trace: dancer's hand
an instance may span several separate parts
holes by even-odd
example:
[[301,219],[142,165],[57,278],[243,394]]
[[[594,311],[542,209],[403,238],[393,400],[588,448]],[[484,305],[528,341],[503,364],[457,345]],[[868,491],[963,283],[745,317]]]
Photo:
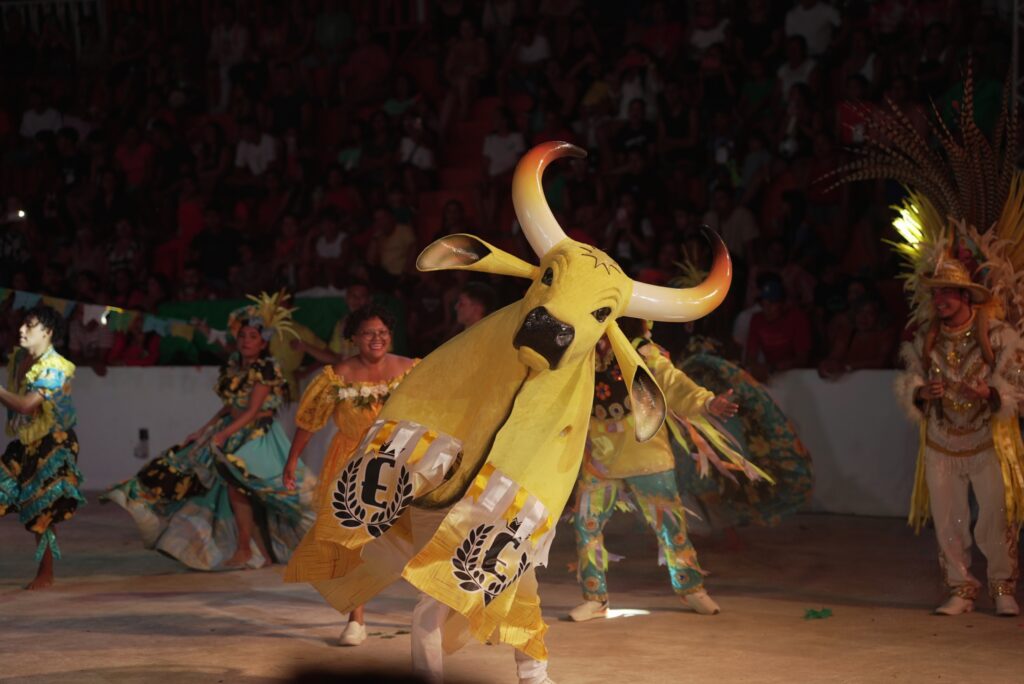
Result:
[[708,412],[716,417],[723,418],[730,418],[735,416],[738,412],[739,407],[731,398],[734,390],[730,389],[723,394],[715,396],[708,404]]
[[945,391],[943,382],[940,380],[933,380],[920,387],[918,391],[920,398],[924,400],[939,399],[944,397]]
[[282,475],[283,486],[288,490],[294,490],[296,487],[295,474],[297,466],[296,460],[288,459],[285,465]]
[[212,436],[210,440],[210,444],[214,447],[221,449],[226,441],[227,441],[228,437],[224,432],[217,432]]
[[969,397],[976,400],[988,400],[992,394],[992,387],[982,380],[978,380],[973,383],[962,383],[962,391]]

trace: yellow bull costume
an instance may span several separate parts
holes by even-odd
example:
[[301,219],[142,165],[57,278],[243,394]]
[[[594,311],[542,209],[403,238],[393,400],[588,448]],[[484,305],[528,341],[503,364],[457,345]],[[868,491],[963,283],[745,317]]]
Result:
[[724,299],[731,281],[731,266],[725,245],[715,237],[715,263],[706,281],[690,289],[662,288],[633,282],[607,254],[566,237],[545,201],[541,180],[546,165],[563,156],[584,157],[582,149],[554,141],[534,148],[518,163],[513,182],[513,205],[528,241],[540,259],[539,267],[525,262],[471,235],[446,236],[427,247],[416,261],[420,270],[462,269],[531,279],[532,284],[522,299],[490,315],[425,358],[392,395],[320,507],[316,525],[293,555],[285,580],[310,582],[342,613],[364,603],[400,577],[452,610],[444,631],[444,651],[452,652],[471,635],[481,641],[508,643],[535,660],[546,660],[543,623],[533,570],[545,563],[556,526],[581,466],[593,398],[596,342],[607,334],[621,368],[633,408],[637,438],[642,441],[656,435],[666,417],[665,398],[645,364],[615,322],[620,315],[680,323],[707,315]]

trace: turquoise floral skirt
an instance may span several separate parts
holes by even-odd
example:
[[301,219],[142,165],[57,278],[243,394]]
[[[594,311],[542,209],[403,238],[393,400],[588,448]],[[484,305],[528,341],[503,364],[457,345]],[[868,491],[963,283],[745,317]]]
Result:
[[[131,514],[139,528],[146,546],[172,557],[191,568],[201,570],[226,569],[224,564],[237,550],[237,527],[229,500],[228,487],[233,486],[242,491],[252,503],[257,527],[275,562],[285,562],[313,522],[312,496],[315,480],[300,461],[296,474],[297,490],[291,491],[284,488],[281,475],[291,445],[279,424],[270,417],[260,419],[233,434],[219,451],[211,447],[207,440],[234,420],[227,415],[205,431],[197,442],[173,446],[143,467],[135,477],[113,487],[102,495],[101,500],[117,503]],[[253,543],[251,565],[259,565],[265,560]]]
[[[734,483],[715,472],[707,477],[700,477],[693,459],[684,454],[677,454],[678,473],[682,490],[696,497],[706,519],[715,527],[750,524],[769,525],[777,524],[782,517],[797,511],[809,501],[812,484],[812,471],[810,454],[798,437],[794,427],[761,384],[743,369],[715,355],[702,352],[687,357],[679,367],[694,381],[719,395],[731,388],[734,392],[733,400],[741,407],[738,415],[724,422],[725,429],[738,441],[746,458],[773,477],[776,481],[774,485],[763,481],[752,483],[743,478]],[[682,449],[673,441],[673,449]]]
[[0,457],[0,516],[17,513],[19,521],[27,530],[41,537],[36,557],[40,558],[48,545],[53,550],[55,557],[60,557],[52,526],[71,518],[79,506],[87,502],[80,492],[82,476],[77,466],[79,447],[74,429],[52,431],[36,442],[25,444],[17,440],[10,442]]

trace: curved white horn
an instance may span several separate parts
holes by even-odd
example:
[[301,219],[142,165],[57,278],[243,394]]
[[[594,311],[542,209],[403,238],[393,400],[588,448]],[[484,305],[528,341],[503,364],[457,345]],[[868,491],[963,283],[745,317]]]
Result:
[[732,266],[727,247],[717,234],[705,226],[704,233],[713,244],[714,254],[714,261],[710,272],[705,280],[697,286],[683,289],[655,286],[634,281],[633,293],[623,315],[643,319],[667,322],[686,322],[696,320],[709,314],[723,301],[730,287],[732,275]]
[[585,150],[565,142],[546,142],[534,147],[519,161],[514,174],[512,185],[512,198],[515,211],[525,236],[538,257],[542,258],[553,247],[567,237],[548,206],[544,193],[542,183],[543,172],[552,161],[565,156],[580,158],[587,156]]

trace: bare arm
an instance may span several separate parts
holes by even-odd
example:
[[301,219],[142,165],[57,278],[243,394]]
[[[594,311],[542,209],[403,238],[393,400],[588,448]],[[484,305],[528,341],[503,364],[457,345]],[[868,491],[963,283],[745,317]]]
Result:
[[222,406],[210,419],[194,432],[187,437],[184,443],[186,444],[197,441],[208,428],[220,420],[225,415],[229,414],[229,408],[226,406]]
[[0,403],[12,411],[24,415],[28,415],[34,413],[41,407],[43,400],[43,396],[39,392],[33,391],[24,395],[20,395],[13,393],[6,389],[0,387]]
[[295,489],[295,472],[300,457],[312,437],[313,433],[302,428],[297,428],[293,437],[292,444],[282,475],[283,483],[286,489],[292,490]]

